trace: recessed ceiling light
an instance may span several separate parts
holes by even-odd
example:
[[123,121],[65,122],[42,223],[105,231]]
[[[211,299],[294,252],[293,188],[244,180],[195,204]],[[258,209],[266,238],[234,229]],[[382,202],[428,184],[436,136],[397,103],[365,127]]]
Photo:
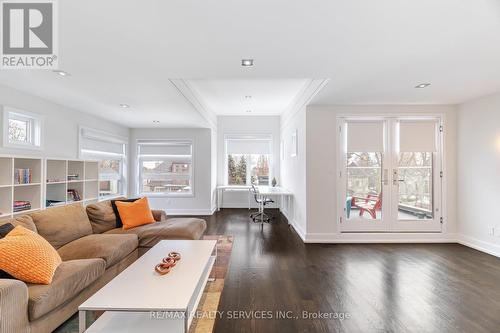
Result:
[[246,110],[246,113],[251,113],[253,111],[251,110]]
[[130,105],[122,103],[123,104],[119,104],[120,108],[124,108],[125,109],[130,108]]
[[158,120],[153,120],[153,123],[158,124],[161,122]]
[[420,84],[418,84],[418,85],[414,87],[416,88],[425,88],[431,85],[430,83],[424,83]]
[[66,76],[70,76],[71,75],[67,72],[60,70],[53,70],[53,72],[61,76],[66,77]]
[[245,67],[250,67],[254,65],[254,60],[252,59],[242,59],[241,65]]

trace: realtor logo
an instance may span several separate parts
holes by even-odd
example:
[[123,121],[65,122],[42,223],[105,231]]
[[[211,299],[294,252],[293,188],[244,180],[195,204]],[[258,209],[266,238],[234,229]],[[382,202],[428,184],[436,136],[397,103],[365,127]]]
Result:
[[1,69],[56,69],[57,65],[56,12],[56,5],[55,0],[51,0],[23,2],[19,0],[2,0],[1,5],[2,30],[1,63]]

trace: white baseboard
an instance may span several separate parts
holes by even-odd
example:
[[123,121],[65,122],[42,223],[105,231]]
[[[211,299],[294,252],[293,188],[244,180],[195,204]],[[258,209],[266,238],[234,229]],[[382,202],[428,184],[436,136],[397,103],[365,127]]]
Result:
[[191,215],[195,216],[206,215],[212,215],[215,211],[215,209],[165,209],[167,216],[180,215]]
[[428,233],[307,233],[305,236],[305,243],[386,243],[455,243],[457,242],[455,234]]
[[306,240],[306,233],[305,231],[294,219],[290,218],[288,212],[285,210],[280,208],[280,211],[285,217],[288,221],[288,222],[293,228],[298,235],[302,240],[305,244]]
[[305,244],[306,242],[306,234],[302,227],[294,220],[288,220],[290,224]]
[[489,254],[498,257],[500,257],[500,245],[485,241],[472,237],[464,235],[458,235],[457,243],[458,241],[458,243]]

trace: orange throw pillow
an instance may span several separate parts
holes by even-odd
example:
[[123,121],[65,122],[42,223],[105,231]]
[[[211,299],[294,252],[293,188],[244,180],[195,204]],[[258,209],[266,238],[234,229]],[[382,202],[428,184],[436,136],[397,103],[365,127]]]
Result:
[[115,201],[123,226],[124,230],[147,224],[154,223],[155,221],[148,203],[148,199],[145,197],[133,202],[127,202]]
[[13,230],[8,233],[4,238],[0,239],[0,269],[8,273],[14,277],[25,282],[40,284],[50,284],[57,268],[62,261],[57,251],[42,237],[36,233],[21,226],[16,226]]

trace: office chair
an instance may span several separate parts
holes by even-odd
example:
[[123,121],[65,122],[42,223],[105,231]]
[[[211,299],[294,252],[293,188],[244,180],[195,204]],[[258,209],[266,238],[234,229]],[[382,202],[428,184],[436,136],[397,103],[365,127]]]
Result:
[[272,218],[264,212],[265,206],[271,203],[275,203],[273,202],[275,201],[270,198],[265,197],[261,197],[259,194],[258,188],[254,185],[252,183],[252,186],[250,190],[253,194],[255,200],[258,205],[258,211],[251,214],[250,213],[250,218],[256,223],[268,223],[270,222]]

